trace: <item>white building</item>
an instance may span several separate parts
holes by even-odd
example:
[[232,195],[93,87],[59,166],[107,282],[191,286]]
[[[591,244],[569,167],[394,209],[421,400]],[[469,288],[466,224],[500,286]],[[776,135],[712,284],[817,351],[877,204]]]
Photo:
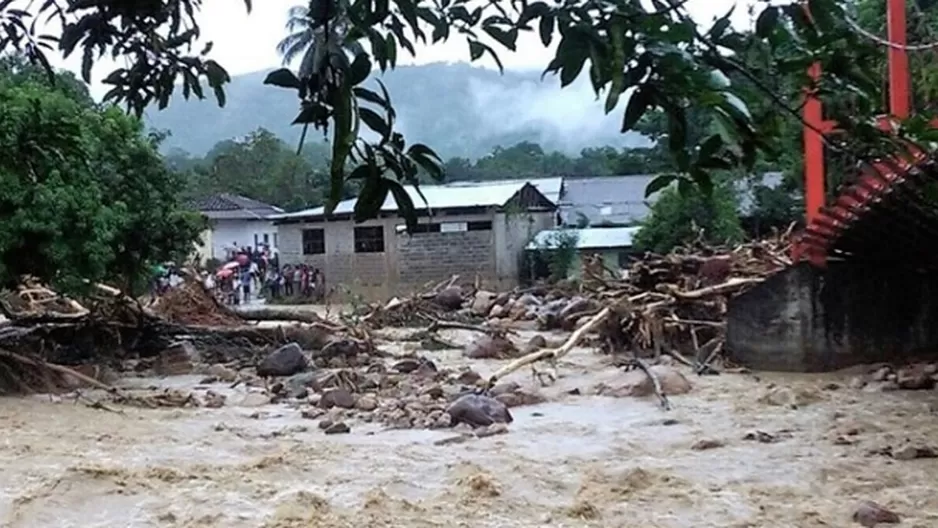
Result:
[[278,251],[278,235],[276,227],[268,216],[283,213],[283,209],[249,198],[227,193],[222,193],[195,200],[192,206],[210,220],[210,229],[203,233],[199,249],[200,259],[205,260],[212,258],[220,260],[225,259],[227,252],[233,247],[245,247],[258,248],[264,245],[268,246],[274,254]]

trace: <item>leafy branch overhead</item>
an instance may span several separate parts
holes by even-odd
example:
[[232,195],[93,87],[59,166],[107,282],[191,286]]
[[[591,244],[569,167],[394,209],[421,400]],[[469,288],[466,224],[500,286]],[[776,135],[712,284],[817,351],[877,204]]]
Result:
[[[704,28],[690,18],[682,0],[571,0],[562,3],[512,0],[484,3],[461,0],[313,0],[289,11],[288,34],[278,47],[286,63],[299,66],[272,72],[265,83],[297,91],[299,112],[293,123],[331,133],[332,156],[327,209],[334,208],[348,179],[361,181],[361,196],[354,213],[359,220],[374,217],[389,194],[395,198],[410,227],[416,222],[415,204],[402,185],[416,184],[420,175],[443,178],[440,159],[428,145],[409,145],[395,129],[396,116],[390,96],[380,81],[367,82],[373,73],[395,68],[402,51],[416,57],[419,46],[464,38],[470,60],[490,59],[501,69],[500,53],[516,51],[521,32],[534,33],[545,47],[556,45],[555,56],[545,68],[566,87],[585,73],[607,112],[622,112],[622,131],[641,129],[645,120],[663,115],[666,132],[659,137],[674,160],[675,173],[655,181],[649,192],[677,182],[679,191],[695,185],[710,193],[713,173],[733,169],[750,170],[761,158],[779,156],[780,115],[799,122],[802,87],[811,83],[806,73],[811,63],[820,62],[824,75],[814,87],[822,98],[835,94],[850,103],[832,108],[840,129],[848,132],[831,141],[832,148],[860,157],[878,155],[892,146],[870,119],[880,111],[879,84],[865,64],[884,52],[851,26],[847,0],[812,0],[810,15],[801,2],[761,4],[753,34],[740,32],[730,25],[731,10]],[[204,97],[201,80],[205,79],[222,105],[228,74],[208,57],[212,46],[193,52],[199,33],[196,17],[198,0],[167,0],[158,3],[48,0],[37,13],[59,19],[65,28],[59,40],[34,35],[36,15],[12,9],[8,0],[0,2],[5,47],[14,46],[40,61],[54,43],[68,54],[81,49],[84,60],[83,75],[88,80],[94,60],[106,53],[130,58],[130,66],[107,75],[108,100],[122,102],[139,114],[152,103],[165,107],[179,79],[184,96]],[[772,112],[755,112],[745,103],[754,97],[771,102]],[[760,54],[763,67],[750,64],[751,55]],[[797,82],[772,82],[780,77]]]

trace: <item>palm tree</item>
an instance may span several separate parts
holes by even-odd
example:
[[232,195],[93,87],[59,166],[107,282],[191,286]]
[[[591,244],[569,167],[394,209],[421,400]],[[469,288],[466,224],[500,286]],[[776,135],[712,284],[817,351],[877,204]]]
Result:
[[[350,46],[345,43],[345,37],[350,25],[346,13],[346,0],[312,0],[308,6],[295,6],[290,8],[286,25],[284,25],[289,34],[278,43],[277,49],[283,58],[284,65],[288,65],[300,57],[299,77],[303,78],[320,71],[324,60],[329,52],[342,55],[346,52],[355,52],[361,47],[356,44]],[[338,9],[335,13],[328,13],[329,8]],[[321,12],[320,16],[313,15]]]

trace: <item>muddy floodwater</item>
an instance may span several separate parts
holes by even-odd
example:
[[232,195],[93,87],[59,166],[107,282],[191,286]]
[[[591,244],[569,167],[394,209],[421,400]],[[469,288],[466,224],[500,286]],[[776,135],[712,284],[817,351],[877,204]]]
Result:
[[[239,407],[237,393],[245,389],[220,386],[232,402],[219,409],[124,409],[122,415],[47,396],[0,399],[0,526],[25,528],[108,527],[529,527],[774,527],[853,526],[850,516],[859,500],[873,500],[901,514],[903,527],[938,527],[938,459],[895,460],[881,452],[911,442],[929,446],[938,431],[938,391],[866,392],[848,387],[850,373],[817,376],[732,374],[698,377],[686,372],[694,387],[689,394],[670,397],[674,409],[665,413],[654,399],[587,396],[592,385],[621,375],[592,350],[578,349],[558,365],[559,380],[552,387],[540,388],[525,369],[509,378],[548,396],[548,403],[512,408],[515,420],[508,433],[449,445],[434,443],[455,433],[448,430],[387,430],[376,424],[351,423],[351,434],[326,436],[292,404]],[[130,379],[123,383],[195,387],[199,375],[157,379]],[[443,365],[468,363],[456,351],[425,352]],[[472,362],[481,374],[491,373],[502,361]]]

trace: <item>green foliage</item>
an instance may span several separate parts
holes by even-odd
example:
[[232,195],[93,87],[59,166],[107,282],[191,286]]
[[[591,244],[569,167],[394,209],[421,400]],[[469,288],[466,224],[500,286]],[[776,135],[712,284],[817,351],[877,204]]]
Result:
[[546,261],[550,275],[550,280],[555,281],[566,279],[577,262],[578,251],[579,233],[576,229],[560,229],[539,243],[536,250],[537,257]]
[[[314,143],[300,156],[293,149],[266,129],[258,129],[244,138],[219,142],[204,158],[192,158],[185,153],[175,152],[167,156],[168,163],[179,170],[186,171],[188,175],[187,195],[191,197],[226,192],[247,196],[291,211],[321,205],[328,189],[328,146]],[[354,196],[356,188],[348,181],[342,193],[343,198]]]
[[732,187],[726,183],[719,183],[709,195],[704,193],[698,188],[688,186],[681,192],[676,187],[669,187],[663,190],[651,209],[651,215],[635,237],[634,244],[639,250],[666,253],[680,245],[694,240],[703,232],[703,241],[716,244],[739,241],[743,235],[738,216],[738,201]]
[[90,105],[69,88],[67,78],[55,83],[55,89],[26,75],[9,75],[9,70],[0,79],[0,186],[5,190],[0,196],[0,283],[8,286],[29,273],[64,290],[82,289],[88,281],[120,281],[120,286],[132,291],[138,290],[149,262],[182,257],[189,253],[204,224],[198,215],[180,210],[177,194],[184,180],[166,168],[158,154],[156,140],[143,135],[141,122],[114,108],[100,109]]

